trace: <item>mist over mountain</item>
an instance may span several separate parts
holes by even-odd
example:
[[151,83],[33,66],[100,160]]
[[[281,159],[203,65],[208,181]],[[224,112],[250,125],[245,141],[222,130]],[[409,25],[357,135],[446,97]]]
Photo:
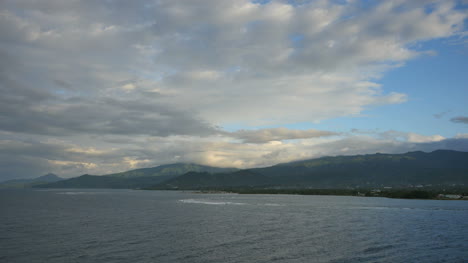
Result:
[[359,188],[382,187],[412,187],[424,185],[431,186],[456,185],[463,186],[468,184],[468,153],[442,150],[429,153],[419,152],[411,152],[403,154],[378,154],[347,156],[327,157],[281,164],[269,167],[244,170],[233,173],[211,175],[203,173],[191,173],[172,179],[154,187],[156,189],[197,189],[231,187],[265,187],[300,188]]
[[13,188],[31,188],[31,187],[60,181],[65,179],[52,173],[48,173],[48,174],[39,177],[28,179],[17,179],[5,181],[0,183],[0,189]]
[[438,150],[430,153],[420,152],[410,152],[403,154],[377,154],[328,157],[284,163],[268,167],[240,170],[232,168],[221,168],[192,164],[180,163],[140,169],[100,176],[92,175],[86,175],[48,184],[39,185],[36,187],[55,188],[140,188],[163,189],[204,189],[230,187],[262,187],[293,188],[359,188],[382,187],[417,187],[422,185],[431,186],[468,186],[468,152],[461,152],[446,150]]
[[52,188],[136,188],[149,187],[189,172],[201,172],[221,174],[235,171],[238,169],[232,168],[221,168],[188,163],[177,163],[173,164],[163,165],[155,167],[138,169],[117,173],[99,176],[86,174],[81,176],[58,182],[39,186],[37,187]]
[[198,172],[217,173],[221,173],[232,172],[238,170],[235,168],[221,168],[209,166],[190,163],[177,163],[173,164],[162,165],[158,166],[149,168],[143,168],[117,173],[105,175],[107,176],[127,178],[138,177],[153,176],[175,176],[183,174],[189,172]]

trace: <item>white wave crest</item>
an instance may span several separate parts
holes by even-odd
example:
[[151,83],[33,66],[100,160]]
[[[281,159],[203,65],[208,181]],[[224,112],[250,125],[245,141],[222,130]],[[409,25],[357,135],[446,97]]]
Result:
[[247,205],[244,203],[233,202],[219,201],[204,200],[198,199],[181,199],[183,200],[179,200],[179,202],[191,204],[198,204],[215,205]]
[[88,192],[72,191],[69,191],[65,192],[58,192],[55,194],[70,195],[90,195],[101,194],[105,194],[105,192]]
[[266,206],[283,206],[285,205],[274,203],[266,203],[262,205]]

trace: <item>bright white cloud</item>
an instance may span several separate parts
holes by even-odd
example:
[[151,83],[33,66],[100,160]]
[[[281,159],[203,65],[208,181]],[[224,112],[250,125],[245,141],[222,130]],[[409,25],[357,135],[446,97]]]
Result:
[[425,136],[423,135],[413,133],[409,133],[408,136],[408,141],[411,142],[419,143],[430,142],[435,142],[444,140],[446,138],[440,135]]
[[323,137],[337,135],[339,134],[334,132],[316,130],[312,129],[306,130],[293,130],[282,127],[280,128],[275,128],[255,130],[239,130],[235,132],[229,133],[227,134],[241,140],[246,143],[265,143],[275,141],[279,141],[297,139],[302,139]]

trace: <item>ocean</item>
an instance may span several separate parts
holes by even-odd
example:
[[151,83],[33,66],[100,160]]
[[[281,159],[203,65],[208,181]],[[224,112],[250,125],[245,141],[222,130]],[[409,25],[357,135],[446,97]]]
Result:
[[206,194],[172,191],[54,189],[50,190],[0,190],[0,262],[204,262],[421,262],[468,262],[468,201],[409,200],[366,197],[273,195]]

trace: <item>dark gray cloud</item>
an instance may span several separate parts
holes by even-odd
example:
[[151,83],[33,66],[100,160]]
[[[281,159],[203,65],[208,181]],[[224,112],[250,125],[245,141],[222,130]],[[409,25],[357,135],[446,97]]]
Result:
[[48,161],[44,159],[28,157],[20,156],[16,155],[0,154],[1,159],[0,160],[0,182],[13,179],[33,178],[41,176],[53,170]]
[[9,78],[8,72],[0,72],[0,119],[0,130],[45,135],[71,135],[79,133],[100,134],[144,134],[158,136],[181,135],[193,135],[204,136],[218,132],[213,126],[199,119],[193,113],[182,110],[177,110],[170,106],[160,102],[151,101],[144,97],[139,97],[131,99],[106,97],[97,98],[81,97],[64,98],[43,89],[28,87],[17,80]]
[[28,142],[5,140],[0,140],[0,181],[18,178],[28,178],[40,176],[49,172],[55,169],[49,160],[64,159],[64,148],[55,145],[33,142]]
[[[217,129],[187,112],[171,110],[162,106],[147,104],[137,101],[124,101],[102,100],[80,101],[80,103],[69,103],[65,105],[55,105],[60,109],[54,109],[54,106],[40,106],[24,98],[10,98],[2,97],[0,126],[2,130],[34,134],[61,136],[83,133],[92,134],[122,134],[127,135],[144,134],[157,136],[186,135],[204,136],[216,133]],[[21,109],[15,104],[19,100],[23,101]]]
[[[72,176],[77,176],[86,173],[93,173],[102,174],[111,171],[127,170],[130,166],[124,159],[128,156],[133,156],[139,152],[132,149],[126,149],[118,150],[114,148],[104,150],[93,147],[87,147],[71,144],[56,140],[48,141],[41,141],[34,139],[23,140],[19,139],[0,140],[0,181],[16,178],[29,178],[42,175],[51,172],[67,177]],[[11,138],[18,138],[16,135]]]
[[468,124],[468,117],[464,116],[458,116],[460,117],[455,117],[450,119],[452,122],[457,123],[461,123]]

